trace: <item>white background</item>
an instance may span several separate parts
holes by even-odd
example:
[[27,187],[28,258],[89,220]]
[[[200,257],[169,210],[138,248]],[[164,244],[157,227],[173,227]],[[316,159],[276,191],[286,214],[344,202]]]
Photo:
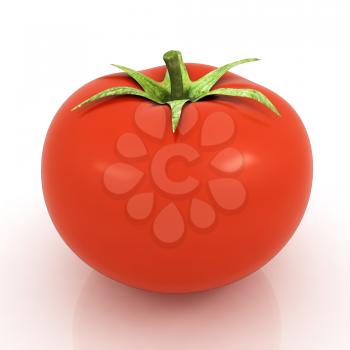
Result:
[[[143,349],[156,350],[188,349],[293,350],[344,350],[350,348],[350,253],[349,181],[350,177],[350,90],[349,86],[350,58],[350,4],[348,0],[288,1],[275,0],[225,1],[138,1],[40,1],[1,1],[0,10],[1,47],[0,172],[0,349],[71,350]],[[71,93],[89,80],[116,71],[108,64],[117,63],[140,69],[160,65],[162,54],[169,49],[181,49],[186,61],[220,65],[236,59],[258,56],[262,62],[236,67],[235,72],[276,91],[294,106],[303,120],[310,136],[314,157],[314,181],[311,199],[305,216],[295,235],[282,252],[258,272],[231,286],[198,295],[178,296],[160,296],[124,287],[95,273],[74,255],[60,239],[48,217],[42,197],[40,179],[40,157],[46,130],[57,109]]]

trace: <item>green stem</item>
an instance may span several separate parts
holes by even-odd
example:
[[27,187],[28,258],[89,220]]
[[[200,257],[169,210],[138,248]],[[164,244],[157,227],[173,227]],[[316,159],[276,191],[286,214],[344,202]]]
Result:
[[212,90],[212,88],[221,78],[227,72],[232,68],[243,63],[257,61],[256,57],[233,62],[214,69],[205,75],[194,81],[191,81],[185,64],[179,51],[172,50],[165,53],[163,57],[167,68],[163,82],[156,81],[145,75],[130,68],[124,66],[116,65],[138,83],[142,89],[128,86],[115,86],[99,92],[76,105],[72,110],[75,110],[93,101],[109,96],[117,96],[130,95],[139,96],[152,101],[158,104],[168,104],[171,108],[172,128],[174,133],[178,126],[183,106],[188,102],[195,102],[211,95],[219,95],[248,98],[255,100],[267,107],[277,115],[280,116],[279,112],[273,104],[264,94],[257,90],[248,88],[220,88]]
[[183,61],[181,53],[177,51],[172,50],[165,53],[163,57],[170,77],[171,93],[170,100],[179,100],[186,99],[188,94],[188,85],[189,79],[187,71]]

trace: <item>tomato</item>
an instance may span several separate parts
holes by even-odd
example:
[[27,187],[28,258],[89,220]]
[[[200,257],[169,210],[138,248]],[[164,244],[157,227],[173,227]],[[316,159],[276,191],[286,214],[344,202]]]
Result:
[[[73,107],[95,94],[115,86],[141,88],[130,76],[120,73],[101,77],[82,87],[69,98],[58,111],[48,131],[42,156],[42,184],[48,210],[54,224],[64,240],[76,254],[95,269],[116,280],[132,286],[159,292],[193,292],[224,285],[252,273],[272,258],[288,241],[301,220],[308,201],[312,180],[312,155],[307,133],[299,117],[288,103],[271,91],[228,71],[216,84],[214,88],[253,89],[262,92],[278,111],[280,116],[255,99],[226,96],[209,96],[196,102],[185,103],[176,130],[172,131],[172,112],[168,105],[154,102],[138,96],[122,96],[105,98],[72,111]],[[213,67],[200,64],[186,64],[189,76],[194,81],[213,71]],[[166,66],[144,70],[143,74],[159,82],[164,78]]]

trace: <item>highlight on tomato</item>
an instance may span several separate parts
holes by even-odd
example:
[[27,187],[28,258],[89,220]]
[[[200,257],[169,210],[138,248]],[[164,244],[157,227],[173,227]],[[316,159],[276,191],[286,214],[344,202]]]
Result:
[[48,211],[58,232],[75,253],[96,270],[122,283],[147,290],[169,293],[182,293],[206,290],[235,281],[257,270],[282,249],[299,225],[307,205],[312,183],[312,153],[307,133],[298,115],[288,103],[275,93],[262,86],[229,72],[234,66],[258,60],[253,58],[233,62],[218,68],[202,64],[184,63],[180,51],[168,51],[164,56],[165,65],[140,72],[120,65],[114,65],[124,72],[101,77],[83,86],[65,101],[53,120],[47,134],[42,155],[42,185]]

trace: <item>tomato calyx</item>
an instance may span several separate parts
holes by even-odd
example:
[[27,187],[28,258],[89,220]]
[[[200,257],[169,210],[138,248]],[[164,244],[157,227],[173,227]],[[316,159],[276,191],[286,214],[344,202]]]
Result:
[[279,112],[269,99],[262,93],[256,89],[244,88],[226,88],[212,89],[213,86],[220,80],[222,76],[232,68],[238,65],[259,60],[255,58],[249,58],[233,62],[217,68],[203,76],[197,80],[193,81],[189,78],[188,72],[181,55],[179,51],[172,50],[165,53],[163,57],[167,70],[163,82],[156,81],[147,76],[128,67],[112,64],[116,67],[122,70],[138,83],[143,90],[137,88],[118,86],[101,91],[75,106],[72,110],[75,110],[91,102],[110,96],[115,96],[130,95],[142,97],[150,100],[158,104],[168,104],[172,112],[172,130],[175,132],[180,119],[183,106],[189,102],[195,102],[208,96],[213,95],[219,95],[248,98],[255,100],[267,107],[278,116],[280,116]]

